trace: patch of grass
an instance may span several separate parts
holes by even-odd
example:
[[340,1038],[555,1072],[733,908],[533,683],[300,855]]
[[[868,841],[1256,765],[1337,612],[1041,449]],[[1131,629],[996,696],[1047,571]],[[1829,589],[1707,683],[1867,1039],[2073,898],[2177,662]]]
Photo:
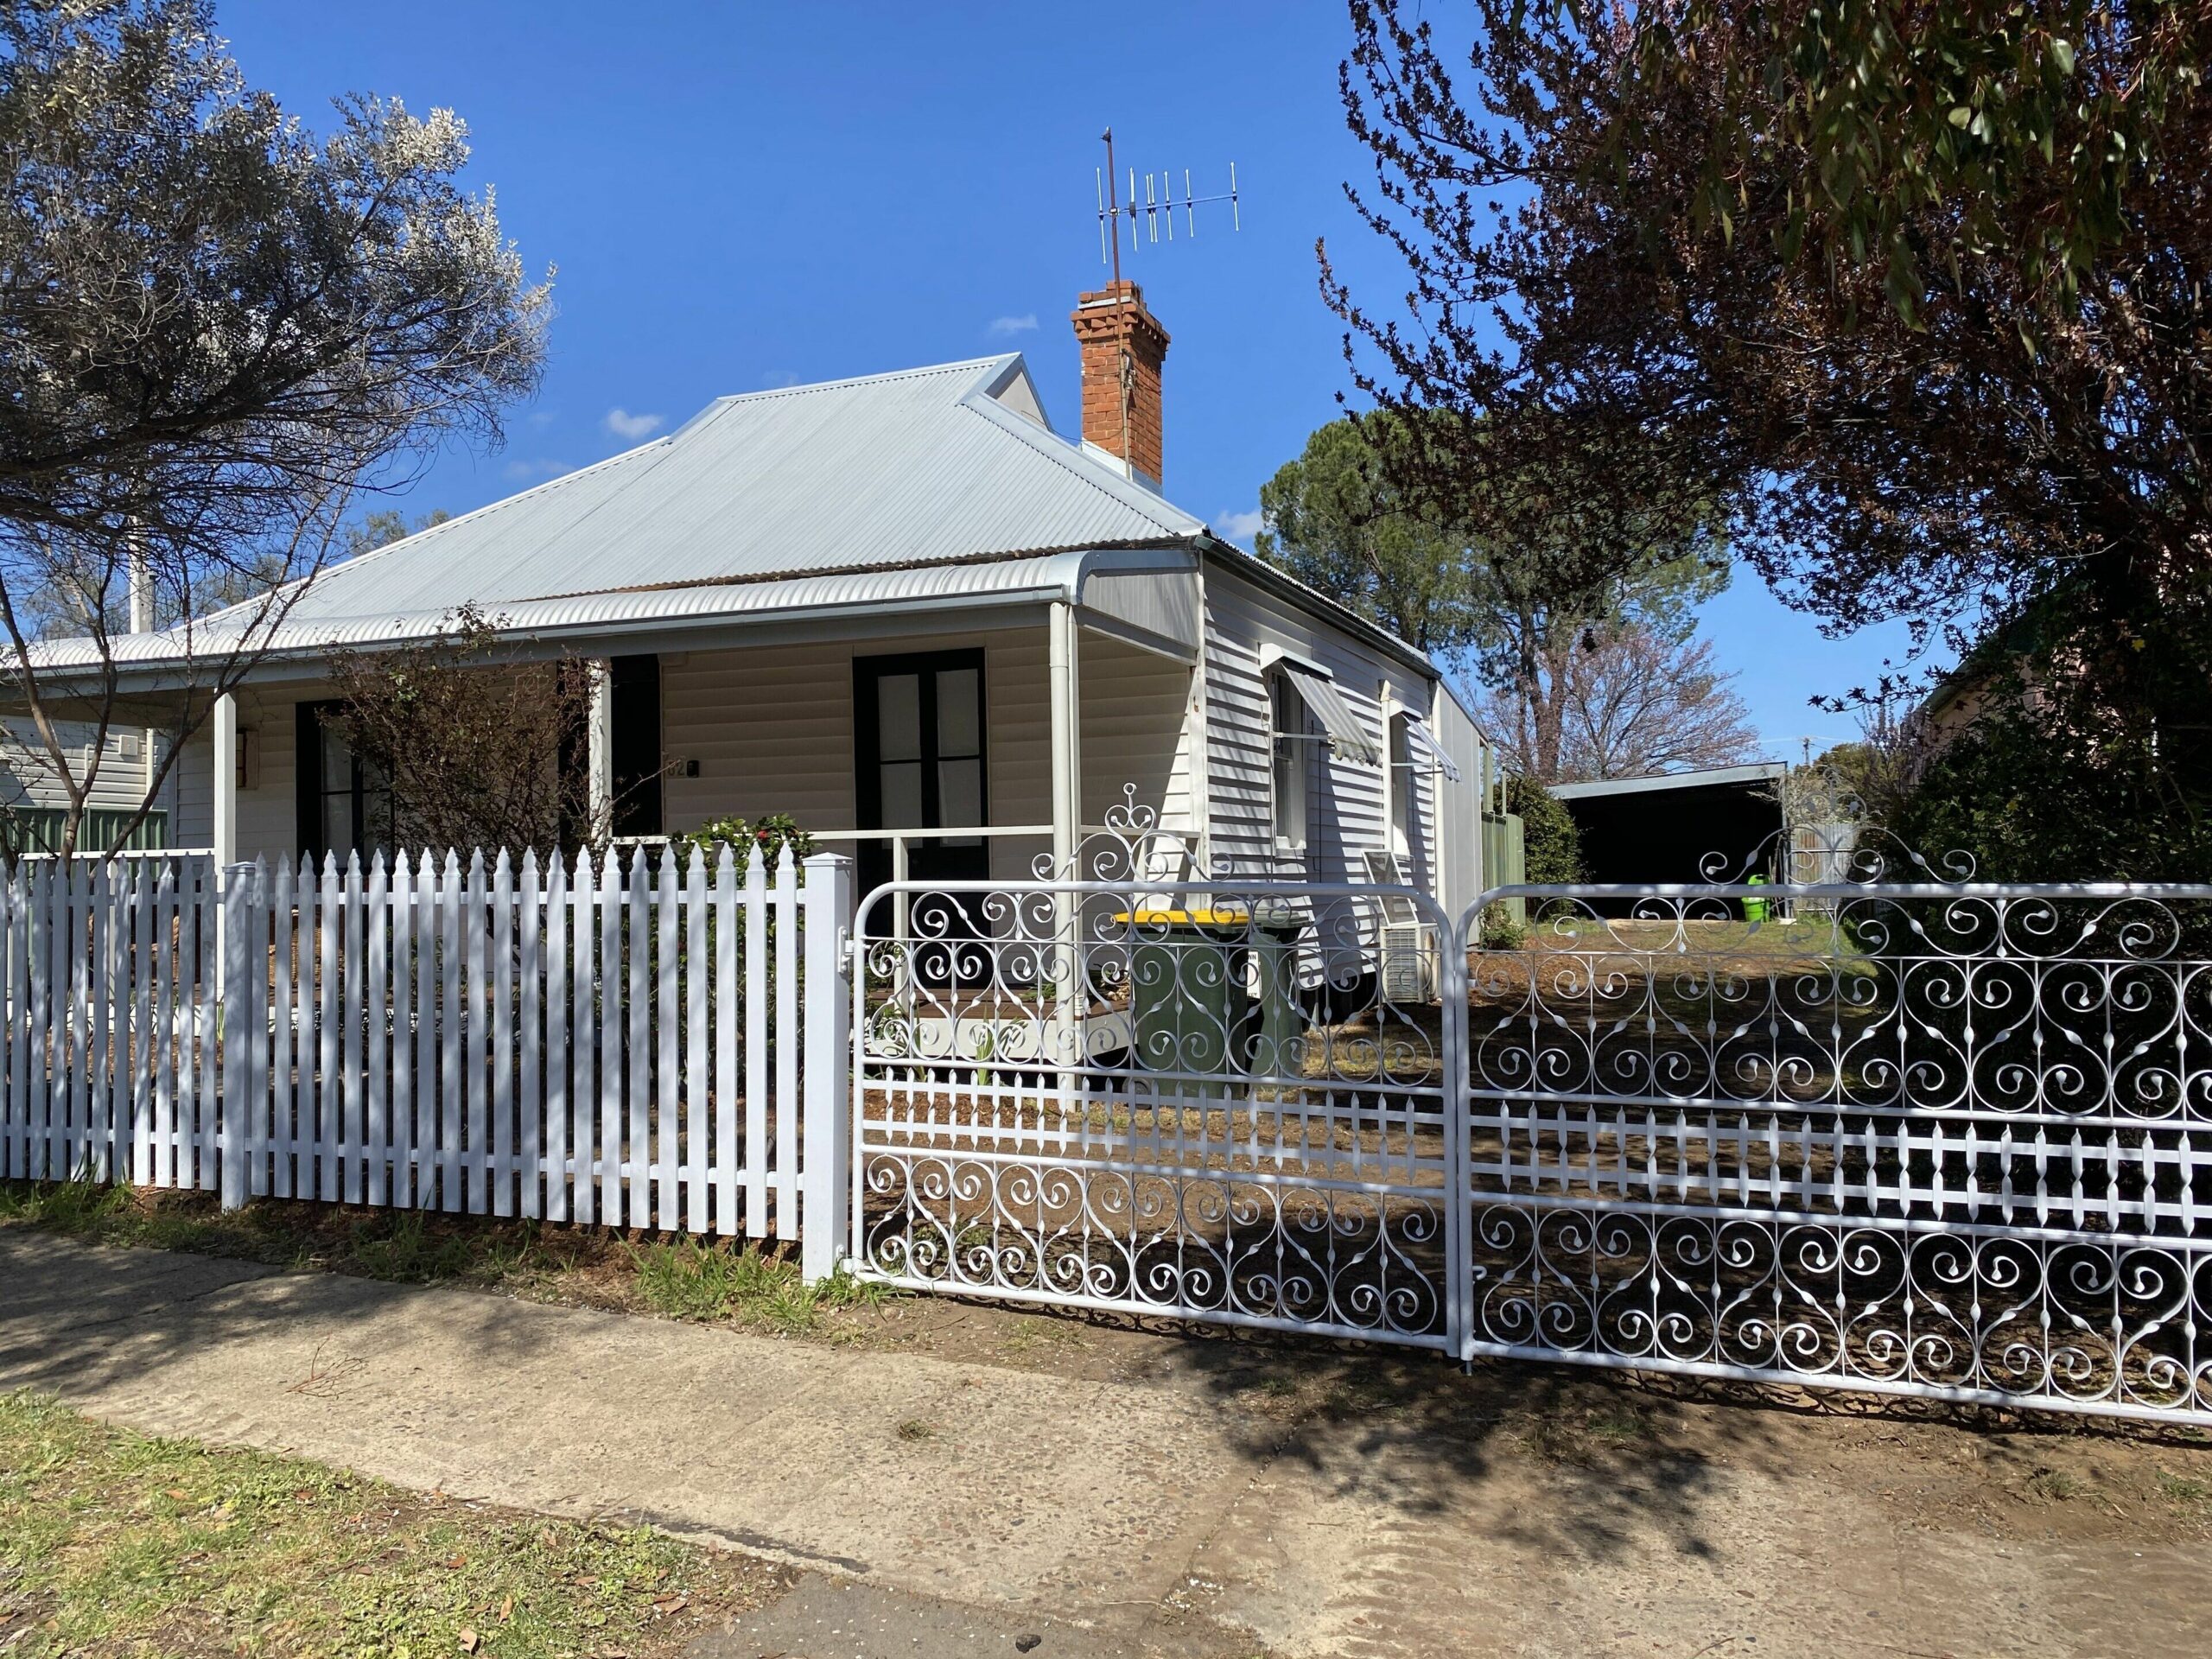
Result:
[[1656,1428],[1649,1411],[1628,1402],[1615,1402],[1596,1408],[1585,1414],[1583,1421],[1586,1431],[1598,1440],[1619,1443],[1640,1442],[1653,1438]]
[[2026,1484],[2030,1491],[2049,1501],[2065,1502],[2086,1496],[2089,1486],[2082,1478],[2069,1472],[2045,1466],[2037,1468],[2030,1477]]
[[2177,1476],[2167,1471],[2158,1471],[2156,1477],[2157,1495],[2166,1502],[2186,1511],[2212,1518],[2212,1479]]
[[1649,1408],[1630,1402],[1613,1401],[1582,1408],[1560,1407],[1538,1413],[1516,1436],[1536,1455],[1549,1462],[1569,1465],[1590,1465],[1615,1453],[1634,1451],[1657,1439],[1661,1427]]
[[639,1294],[649,1308],[665,1316],[701,1321],[728,1322],[791,1336],[817,1332],[829,1311],[871,1303],[882,1300],[882,1288],[861,1283],[842,1270],[826,1282],[810,1287],[804,1283],[798,1262],[787,1255],[764,1252],[752,1247],[732,1249],[689,1239],[630,1244]]
[[[146,1202],[130,1188],[74,1179],[52,1183],[0,1183],[0,1222],[14,1222],[68,1236],[105,1242],[236,1255],[255,1243],[239,1222],[222,1220],[212,1200],[206,1207]],[[193,1199],[199,1194],[163,1194],[162,1198]]]
[[1299,1382],[1281,1375],[1265,1375],[1237,1388],[1235,1395],[1240,1406],[1261,1416],[1285,1421],[1300,1420],[1316,1408],[1325,1409],[1325,1386],[1301,1387]]
[[358,1224],[347,1243],[346,1269],[365,1276],[394,1282],[421,1283],[462,1282],[498,1287],[541,1270],[556,1269],[558,1264],[529,1224],[479,1230],[435,1230],[422,1211],[385,1211],[378,1220]]
[[1010,1332],[998,1343],[1001,1351],[1011,1356],[1021,1357],[1052,1348],[1084,1347],[1090,1344],[1080,1329],[1069,1320],[1031,1316],[1019,1316]]
[[543,1300],[636,1311],[786,1335],[841,1336],[830,1317],[840,1310],[874,1306],[890,1294],[842,1273],[822,1286],[805,1287],[795,1258],[750,1246],[737,1249],[688,1239],[631,1241],[607,1229],[422,1211],[260,1199],[226,1214],[210,1193],[146,1191],[73,1181],[47,1184],[0,1181],[0,1221],[112,1245],[185,1249],[291,1268],[326,1269],[393,1282],[463,1285]]
[[756,1605],[784,1586],[781,1572],[763,1563],[680,1544],[654,1531],[578,1524],[424,1498],[320,1464],[110,1430],[36,1395],[0,1395],[0,1650],[16,1659],[77,1655],[323,1654],[415,1659],[475,1652],[502,1658],[619,1652],[643,1659],[681,1653],[728,1611]]

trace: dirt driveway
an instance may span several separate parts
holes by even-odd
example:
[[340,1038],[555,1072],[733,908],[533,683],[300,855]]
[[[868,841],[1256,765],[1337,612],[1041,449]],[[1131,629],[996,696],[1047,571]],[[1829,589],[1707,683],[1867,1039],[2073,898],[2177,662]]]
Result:
[[855,1313],[822,1344],[454,1290],[408,1288],[162,1252],[98,1249],[0,1229],[0,1387],[37,1386],[131,1426],[289,1450],[417,1485],[567,1514],[628,1513],[814,1568],[789,1606],[710,1645],[721,1656],[1015,1650],[1010,1632],[1039,1634],[1034,1657],[1163,1654],[1640,1656],[2197,1656],[2212,1649],[2212,1449],[2066,1423],[1958,1422],[1834,1400],[1719,1398],[1563,1370],[1489,1367],[1469,1377],[1433,1359],[1226,1335],[1158,1332],[913,1299]]

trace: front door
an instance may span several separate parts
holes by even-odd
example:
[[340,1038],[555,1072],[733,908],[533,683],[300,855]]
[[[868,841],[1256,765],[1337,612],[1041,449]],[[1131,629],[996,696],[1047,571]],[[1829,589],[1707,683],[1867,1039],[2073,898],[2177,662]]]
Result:
[[[983,652],[969,650],[855,658],[855,709],[858,821],[862,829],[956,829],[988,823],[983,709]],[[909,842],[909,875],[914,881],[979,881],[989,879],[988,841],[979,836],[946,835]],[[892,877],[892,852],[888,842],[868,841],[859,843],[859,881],[863,893]]]

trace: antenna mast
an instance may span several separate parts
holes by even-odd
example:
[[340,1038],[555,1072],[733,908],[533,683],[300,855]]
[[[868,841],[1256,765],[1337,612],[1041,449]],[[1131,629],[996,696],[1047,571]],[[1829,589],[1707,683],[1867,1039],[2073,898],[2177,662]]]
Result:
[[[1110,126],[1101,136],[1106,149],[1105,167],[1096,180],[1102,262],[1111,268],[1111,292],[1117,306],[1127,307],[1135,302],[1122,289],[1121,233],[1126,225],[1133,254],[1141,239],[1154,244],[1175,240],[1174,215],[1179,204],[1184,212],[1185,239],[1196,238],[1195,207],[1226,202],[1231,211],[1232,230],[1241,230],[1240,197],[1234,162],[1230,163],[1228,191],[1202,197],[1193,194],[1190,170],[1184,169],[1180,204],[1176,200],[1171,173],[1144,175],[1144,200],[1139,205],[1137,176],[1132,168],[1128,174],[1125,200],[1116,158],[1114,136]],[[1122,459],[1124,474],[1133,473],[1131,459],[1131,408],[1135,394],[1136,366],[1125,339],[1120,352]]]
[[1235,162],[1229,163],[1229,189],[1209,195],[1194,194],[1190,169],[1183,169],[1181,200],[1177,200],[1172,172],[1147,173],[1143,176],[1143,202],[1138,200],[1138,178],[1133,168],[1128,171],[1126,200],[1122,197],[1122,180],[1115,158],[1114,137],[1110,126],[1101,135],[1106,148],[1106,164],[1097,181],[1102,264],[1110,264],[1114,282],[1121,282],[1121,232],[1126,225],[1133,254],[1141,239],[1154,244],[1175,240],[1174,216],[1179,207],[1184,213],[1185,238],[1196,238],[1196,207],[1227,202],[1232,215],[1232,230],[1241,230],[1241,199]]

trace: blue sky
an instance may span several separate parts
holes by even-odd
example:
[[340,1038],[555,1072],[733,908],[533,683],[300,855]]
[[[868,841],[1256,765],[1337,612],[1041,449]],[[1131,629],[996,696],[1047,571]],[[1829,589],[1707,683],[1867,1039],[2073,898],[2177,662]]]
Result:
[[[1027,353],[1055,423],[1072,429],[1077,370],[1066,316],[1078,291],[1102,280],[1094,204],[1099,130],[1111,124],[1124,166],[1191,172],[1200,190],[1224,186],[1233,160],[1244,197],[1240,232],[1216,209],[1194,241],[1143,250],[1125,264],[1167,328],[1166,488],[1173,500],[1243,538],[1261,482],[1328,418],[1346,381],[1337,323],[1319,300],[1313,247],[1320,236],[1353,282],[1382,300],[1402,291],[1402,277],[1351,215],[1340,186],[1365,174],[1337,103],[1344,15],[1333,3],[1078,6],[846,3],[607,6],[556,0],[382,0],[372,7],[218,0],[218,19],[247,76],[314,127],[327,124],[331,97],[354,89],[456,110],[472,127],[474,183],[495,187],[502,222],[533,270],[557,266],[550,365],[540,398],[514,415],[503,451],[444,456],[410,493],[409,511],[469,509],[667,429],[718,395],[1016,349]],[[1808,709],[1807,697],[1871,678],[1903,631],[1832,643],[1744,574],[1704,621],[1776,756],[1852,735],[1851,721]]]

